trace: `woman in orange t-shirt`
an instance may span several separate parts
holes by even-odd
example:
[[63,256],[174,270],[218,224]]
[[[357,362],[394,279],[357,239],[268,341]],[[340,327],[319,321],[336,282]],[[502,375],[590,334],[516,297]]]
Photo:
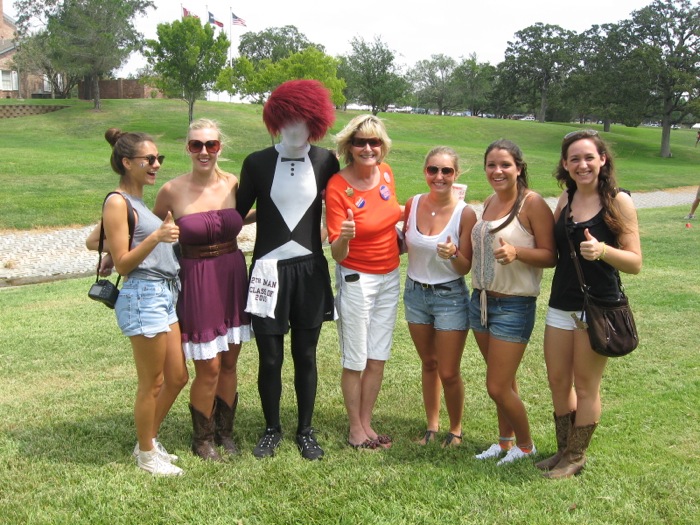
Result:
[[348,444],[355,448],[391,447],[391,437],[376,433],[372,426],[372,414],[382,382],[385,363],[390,354],[400,294],[399,249],[395,226],[402,216],[402,209],[396,198],[394,179],[390,166],[382,162],[392,145],[381,120],[371,114],[353,118],[336,137],[338,155],[346,161],[346,167],[332,177],[326,188],[326,218],[332,255],[336,262],[336,306],[339,316],[337,324],[343,369],[341,385],[350,426]]

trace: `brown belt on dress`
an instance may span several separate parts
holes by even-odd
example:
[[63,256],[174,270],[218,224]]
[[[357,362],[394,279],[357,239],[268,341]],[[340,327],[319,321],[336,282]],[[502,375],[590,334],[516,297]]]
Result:
[[237,240],[235,240],[209,245],[192,245],[180,244],[180,250],[183,258],[192,259],[210,258],[225,254],[234,252],[238,250]]

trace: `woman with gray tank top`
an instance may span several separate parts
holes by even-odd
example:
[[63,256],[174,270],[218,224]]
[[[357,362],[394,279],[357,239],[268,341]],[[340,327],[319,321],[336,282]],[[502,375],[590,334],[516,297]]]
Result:
[[[120,176],[119,187],[105,200],[102,221],[110,255],[115,268],[125,279],[115,306],[119,328],[130,340],[137,372],[138,384],[134,412],[138,443],[134,450],[138,467],[155,475],[166,476],[182,475],[183,471],[172,463],[178,457],[168,453],[156,439],[158,429],[177,396],[189,379],[180,343],[180,332],[175,306],[179,284],[179,265],[171,245],[179,240],[179,229],[170,213],[163,222],[149,210],[142,200],[144,186],[153,185],[164,156],[160,155],[151,137],[143,133],[125,132],[112,128],[105,133],[106,140],[112,145],[111,166]],[[127,200],[133,209],[135,224],[133,238],[130,243]],[[96,249],[99,241],[99,227],[87,239],[87,248]]]

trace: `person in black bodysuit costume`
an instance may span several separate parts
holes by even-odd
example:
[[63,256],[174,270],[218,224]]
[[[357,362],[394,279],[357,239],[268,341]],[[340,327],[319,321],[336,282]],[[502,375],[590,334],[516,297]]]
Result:
[[319,227],[322,213],[322,194],[329,178],[339,170],[338,160],[332,152],[309,144],[322,138],[333,123],[335,114],[328,90],[319,82],[314,80],[294,80],[282,84],[272,93],[263,110],[263,119],[271,134],[282,136],[279,144],[251,154],[243,161],[236,208],[244,218],[256,202],[257,229],[252,263],[248,305],[259,354],[258,387],[267,428],[252,452],[259,458],[273,456],[281,440],[280,403],[282,387],[281,374],[284,355],[284,336],[291,330],[291,352],[295,368],[295,386],[298,410],[297,444],[303,458],[312,460],[319,459],[325,454],[318,444],[311,426],[317,387],[316,349],[322,322],[333,320],[334,306],[327,261],[323,253]]

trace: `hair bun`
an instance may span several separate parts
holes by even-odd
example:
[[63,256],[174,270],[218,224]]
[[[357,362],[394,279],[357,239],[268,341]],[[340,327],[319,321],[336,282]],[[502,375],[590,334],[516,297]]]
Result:
[[105,133],[105,138],[109,144],[113,147],[116,143],[122,136],[126,134],[126,133],[117,128],[109,128]]

